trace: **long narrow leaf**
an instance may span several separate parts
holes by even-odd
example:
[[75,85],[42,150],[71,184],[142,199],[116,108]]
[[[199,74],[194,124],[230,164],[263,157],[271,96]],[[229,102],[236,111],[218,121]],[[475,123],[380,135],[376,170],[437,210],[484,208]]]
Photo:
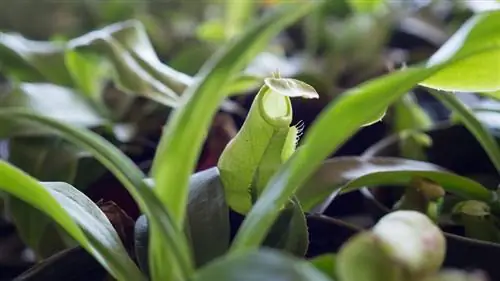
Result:
[[376,113],[381,112],[398,98],[409,91],[413,87],[439,71],[475,55],[498,51],[499,47],[487,47],[462,57],[456,58],[428,68],[416,67],[393,73],[368,82],[343,94],[324,111],[310,129],[304,140],[304,144],[271,180],[262,195],[246,218],[234,240],[231,251],[235,253],[248,251],[259,246],[263,240],[269,228],[277,218],[280,209],[295,191],[297,187],[302,185],[321,164],[324,159],[338,148],[362,126],[370,121]]
[[453,94],[431,90],[431,94],[440,101],[448,108],[457,115],[457,116],[464,125],[476,138],[488,155],[491,161],[495,167],[498,173],[500,173],[500,148],[488,129],[480,122],[472,111],[468,108]]
[[95,257],[102,266],[107,269],[109,273],[119,280],[146,280],[140,271],[128,255],[122,244],[118,235],[105,215],[92,201],[74,187],[64,183],[45,183],[45,186],[12,165],[0,160],[0,189],[26,202],[42,211],[53,219],[87,250],[91,254]]
[[187,186],[189,177],[192,172],[203,141],[206,135],[212,119],[220,103],[225,97],[227,92],[223,90],[230,84],[234,75],[238,73],[252,57],[258,53],[267,43],[285,27],[307,14],[318,6],[319,1],[313,1],[305,3],[286,5],[274,13],[269,14],[209,60],[195,77],[196,82],[189,86],[183,94],[184,104],[174,111],[165,129],[155,156],[152,173],[156,183],[155,189],[163,203],[168,207],[174,217],[175,223],[179,227],[183,224],[188,190]]
[[464,197],[464,198],[488,201],[491,197],[491,192],[480,184],[467,178],[452,173],[439,166],[430,163],[400,158],[384,157],[349,157],[335,157],[324,162],[320,168],[307,180],[305,184],[298,189],[296,195],[305,211],[309,211],[320,203],[327,199],[333,193],[343,188],[343,192],[348,192],[365,186],[392,185],[404,185],[409,183],[413,177],[419,176],[433,180],[440,185],[447,191]]
[[145,176],[137,166],[117,148],[100,136],[86,129],[76,128],[46,117],[20,109],[2,109],[0,112],[0,119],[12,119],[28,121],[49,128],[71,142],[88,150],[98,160],[112,172],[130,193],[136,201],[143,212],[147,215],[155,229],[163,239],[159,242],[162,248],[159,250],[165,253],[169,252],[174,254],[177,258],[171,266],[179,266],[186,275],[190,274],[193,266],[190,251],[185,237],[179,229],[172,222],[168,212],[155,195],[152,189],[144,182]]
[[[152,175],[155,181],[155,190],[163,203],[169,210],[173,216],[175,226],[182,228],[185,219],[189,177],[192,173],[198,156],[214,115],[219,105],[227,95],[226,88],[231,85],[234,76],[240,72],[248,61],[266,46],[268,42],[284,28],[312,11],[322,1],[311,1],[307,3],[287,5],[273,13],[269,14],[247,30],[244,34],[232,41],[228,45],[206,62],[194,79],[194,83],[189,86],[182,95],[181,105],[172,114],[162,136],[153,162]],[[166,262],[160,253],[152,253],[154,261],[159,263],[150,265],[153,274],[153,278],[164,279],[169,277],[155,275],[162,270],[154,269],[164,267],[159,262]],[[153,235],[151,241],[151,249],[157,249],[156,239]]]

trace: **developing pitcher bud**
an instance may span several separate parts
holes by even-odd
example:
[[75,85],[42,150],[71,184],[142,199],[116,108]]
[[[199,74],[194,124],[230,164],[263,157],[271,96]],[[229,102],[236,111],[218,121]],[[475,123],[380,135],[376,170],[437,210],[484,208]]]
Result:
[[405,280],[416,280],[436,273],[440,268],[444,260],[446,248],[446,243],[444,235],[441,231],[428,217],[421,213],[414,211],[396,211],[385,216],[375,225],[372,231],[377,238],[381,240],[393,260],[404,268],[408,275]]
[[336,269],[339,279],[343,281],[360,281],[364,280],[375,281],[404,281],[402,268],[396,265],[385,248],[381,240],[371,232],[367,231],[356,235],[347,242],[341,249],[338,254],[337,259]]

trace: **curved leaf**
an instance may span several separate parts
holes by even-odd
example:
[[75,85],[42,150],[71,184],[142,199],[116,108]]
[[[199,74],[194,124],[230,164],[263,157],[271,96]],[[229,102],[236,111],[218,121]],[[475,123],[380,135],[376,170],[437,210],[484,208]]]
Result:
[[45,41],[37,41],[26,39],[22,35],[15,33],[0,33],[0,55],[1,67],[6,69],[7,72],[19,78],[23,81],[36,82],[44,82],[48,81],[65,86],[72,86],[73,84],[71,77],[64,65],[64,44]]
[[[183,105],[172,112],[163,133],[155,155],[151,172],[155,182],[155,190],[163,204],[169,209],[173,216],[175,226],[181,229],[185,219],[189,177],[193,171],[205,137],[219,105],[227,95],[227,88],[232,84],[233,78],[243,68],[250,58],[254,56],[275,36],[284,28],[307,14],[319,5],[320,1],[309,2],[286,5],[258,21],[239,37],[232,41],[208,60],[194,78],[194,82],[184,91],[182,99]],[[160,238],[151,237],[151,249],[159,250],[154,241]],[[160,255],[153,253],[159,261],[163,259]],[[156,276],[162,279],[169,278],[166,276]],[[156,267],[162,267],[158,263]]]
[[[95,127],[104,124],[105,122],[101,115],[84,100],[79,94],[72,89],[46,83],[21,83],[13,89],[14,90],[4,96],[0,96],[0,110],[4,108],[23,108],[31,110],[36,113],[63,121],[79,127]],[[48,134],[47,130],[33,126],[28,126],[14,119],[7,122],[4,121],[0,127],[0,138],[11,137],[15,135],[33,135]]]
[[476,56],[472,56],[439,72],[421,83],[421,85],[440,90],[451,91],[474,92],[488,92],[500,90],[500,76],[499,72],[500,58],[500,11],[489,12],[478,14],[471,18],[429,59],[428,66],[434,66],[447,61],[454,57],[467,55],[487,47],[498,47],[490,52],[481,53]]
[[90,253],[118,280],[146,280],[142,274],[129,257],[112,225],[104,214],[90,199],[73,187],[64,183],[50,183],[40,184],[33,178],[7,163],[0,160],[0,189],[22,200],[39,209],[56,221],[62,227]]
[[[315,1],[285,5],[275,12],[269,14],[250,28],[240,37],[233,41],[206,62],[195,78],[196,83],[189,86],[183,94],[184,105],[173,112],[165,129],[156,153],[152,169],[152,174],[155,179],[156,186],[155,190],[164,204],[172,213],[175,219],[176,225],[181,226],[185,216],[185,208],[188,192],[187,188],[189,177],[192,172],[203,141],[217,108],[226,95],[225,89],[230,83],[235,73],[237,73],[243,68],[250,58],[257,54],[269,41],[285,27],[307,14],[319,4]],[[184,159],[180,163],[178,159]]]
[[371,158],[342,156],[326,160],[309,178],[297,191],[296,195],[298,199],[305,211],[309,211],[326,199],[336,190],[345,184],[360,177],[378,172],[405,171],[445,171],[440,167],[430,163],[400,158],[384,157],[375,157]]
[[267,250],[262,250],[258,252],[254,252],[244,255],[240,255],[232,258],[228,257],[218,260],[198,271],[193,280],[196,281],[214,280],[221,281],[249,281],[272,280],[316,281],[333,281],[330,279],[307,262],[295,259],[275,251]]
[[[73,146],[66,143],[60,138],[51,136],[45,137],[15,137],[9,139],[8,152],[9,155],[7,161],[31,176],[42,181],[60,181],[72,184],[76,174],[79,159],[78,154],[80,151]],[[7,207],[15,223],[17,231],[27,245],[34,251],[38,258],[46,258],[65,248],[65,246],[70,246],[64,242],[57,228],[51,219],[35,208],[30,206],[25,202],[9,195],[6,199]],[[56,163],[52,159],[57,159]]]
[[396,186],[407,185],[416,177],[428,179],[440,185],[447,191],[465,198],[479,200],[487,202],[492,202],[495,194],[480,184],[470,179],[446,172],[440,171],[390,171],[374,172],[360,177],[347,183],[341,187],[341,193],[350,192],[360,188],[369,186],[392,185]]
[[159,242],[162,247],[155,249],[167,255],[171,252],[176,258],[171,268],[164,268],[165,271],[169,271],[173,268],[180,268],[185,275],[189,275],[192,270],[192,261],[190,255],[190,251],[185,237],[179,229],[173,225],[168,212],[158,199],[148,184],[144,182],[145,176],[137,166],[117,148],[103,138],[89,130],[74,127],[40,115],[19,109],[0,109],[0,119],[8,119],[24,120],[47,127],[71,142],[90,151],[93,155],[98,160],[113,173],[129,192],[138,204],[141,209],[148,217],[151,221],[154,228],[152,235],[157,235],[162,237]]

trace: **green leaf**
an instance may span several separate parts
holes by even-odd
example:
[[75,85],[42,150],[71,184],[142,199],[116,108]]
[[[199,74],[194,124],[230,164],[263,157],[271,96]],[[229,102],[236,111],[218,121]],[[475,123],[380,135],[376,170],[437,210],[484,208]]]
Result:
[[440,90],[449,91],[478,92],[490,92],[500,90],[500,78],[498,72],[498,67],[500,63],[500,11],[494,11],[475,15],[464,24],[429,60],[428,66],[433,66],[445,62],[454,57],[467,55],[487,47],[497,47],[488,52],[482,53],[476,56],[470,57],[439,72],[423,82],[421,85]]
[[44,41],[35,41],[24,38],[22,35],[13,33],[0,33],[0,67],[4,69],[9,73],[23,81],[32,82],[45,82],[47,81],[65,86],[72,86],[73,84],[71,77],[64,65],[64,45],[60,43]]
[[489,156],[489,158],[495,167],[498,173],[500,173],[500,148],[489,130],[476,118],[475,114],[460,101],[454,94],[441,92],[431,91],[434,97],[440,101],[455,114],[464,125],[475,137]]
[[[21,169],[31,176],[43,181],[59,181],[72,183],[75,177],[79,158],[77,154],[78,150],[66,143],[61,138],[49,136],[50,137],[17,137],[9,139],[8,150],[8,162]],[[70,245],[66,245],[62,237],[57,228],[48,217],[38,210],[30,206],[26,203],[14,197],[7,197],[7,207],[15,223],[17,229],[24,242],[34,250],[38,258],[46,258],[52,255]]]
[[[9,93],[4,96],[0,95],[0,111],[4,108],[23,108],[28,109],[36,113],[56,119],[80,127],[96,127],[102,125],[105,121],[94,108],[89,105],[86,100],[77,93],[71,89],[47,83],[22,83],[17,86]],[[18,120],[13,119],[6,122],[2,122],[0,129],[0,138],[4,138],[22,135],[44,135],[48,134],[47,130],[29,125]]]
[[[243,68],[250,58],[254,57],[275,36],[284,28],[319,6],[317,1],[310,3],[286,5],[265,17],[252,26],[241,36],[231,42],[224,48],[213,56],[202,68],[195,78],[196,83],[189,86],[183,94],[184,105],[173,112],[165,129],[156,153],[152,169],[152,174],[155,180],[156,186],[155,190],[164,204],[172,213],[175,219],[176,225],[181,226],[185,216],[185,208],[187,197],[187,188],[189,176],[192,172],[212,119],[220,103],[226,97],[225,90],[230,83],[233,76]],[[179,159],[184,159],[180,163]]]
[[489,190],[480,184],[468,178],[459,176],[455,174],[441,171],[387,171],[385,172],[374,172],[358,178],[349,182],[341,187],[342,193],[350,192],[367,186],[393,185],[394,186],[408,185],[414,177],[418,177],[428,179],[442,186],[446,191],[468,199],[474,199],[489,202],[494,202],[494,194]]
[[325,254],[316,257],[310,260],[310,263],[320,271],[331,278],[334,279],[336,278],[336,256],[333,254]]
[[[227,87],[231,84],[233,77],[243,69],[246,63],[266,46],[270,40],[286,27],[319,6],[319,1],[287,5],[272,13],[268,14],[246,30],[242,35],[229,43],[207,61],[194,78],[194,82],[183,93],[183,106],[175,109],[171,114],[163,133],[155,155],[151,172],[155,182],[155,190],[164,206],[172,213],[174,224],[178,229],[182,226],[185,219],[189,177],[193,171],[205,137],[208,131],[213,117],[222,101],[227,95]],[[158,253],[152,253],[158,262],[163,261],[167,257],[163,257]],[[160,239],[152,236],[151,244],[154,251],[159,251],[154,239]],[[170,277],[157,275],[156,278],[163,279]],[[155,267],[163,267],[160,263]]]
[[90,253],[118,280],[146,280],[129,257],[111,223],[97,206],[81,192],[67,184],[59,182],[49,182],[41,184],[20,170],[3,161],[0,161],[0,189],[16,197],[41,210],[52,218],[62,227]]
[[109,69],[108,65],[97,56],[93,55],[83,55],[77,52],[68,49],[65,54],[65,60],[66,66],[78,88],[89,100],[94,102],[97,105],[102,107],[104,106],[102,98],[103,91],[108,77],[107,72]]
[[103,55],[103,59],[108,59],[113,66],[114,72],[114,78],[118,88],[128,93],[141,95],[147,97],[167,106],[176,106],[178,98],[176,93],[154,77],[140,65],[126,49],[106,33],[98,33],[98,31],[93,31],[96,32],[71,40],[69,47],[73,52],[81,53],[81,56],[85,56],[85,53],[98,54]]
[[171,252],[176,258],[171,264],[172,268],[164,268],[163,270],[167,271],[180,268],[184,275],[189,275],[192,270],[192,262],[188,245],[186,239],[181,230],[173,225],[168,212],[162,205],[149,185],[144,182],[145,176],[137,166],[117,148],[100,136],[88,130],[74,127],[40,115],[19,109],[2,109],[0,112],[0,118],[6,120],[12,119],[29,121],[49,128],[76,145],[86,149],[110,171],[114,174],[117,178],[130,193],[141,209],[149,218],[153,227],[152,235],[160,236],[164,239],[158,239],[161,247],[157,250],[166,255]]
[[326,160],[308,179],[297,191],[296,195],[298,199],[305,211],[310,211],[329,197],[332,193],[343,185],[356,179],[370,174],[375,173],[398,171],[405,171],[409,173],[413,171],[445,171],[440,167],[430,163],[400,158],[382,157],[375,157],[371,158],[343,156]]
[[[384,111],[388,106],[418,83],[424,80],[440,70],[476,55],[489,52],[495,48],[486,47],[486,49],[477,51],[464,57],[458,57],[445,63],[429,68],[408,68],[402,71],[395,72],[367,82],[356,88],[352,89],[341,95],[332,103],[325,110],[317,119],[304,138],[303,144],[272,178],[254,207],[247,216],[232,244],[231,251],[235,253],[247,251],[256,248],[263,240],[267,232],[279,213],[279,209],[283,206],[298,187],[303,185],[307,180],[321,164],[323,160],[331,154],[347,140],[362,126],[371,121],[376,114]],[[489,197],[489,194],[481,192],[483,198]],[[331,124],[336,124],[333,130]]]
[[284,209],[270,230],[263,243],[263,247],[269,247],[282,250],[295,255],[298,257],[303,257],[307,252],[309,241],[309,234],[304,213],[298,201],[294,197]]
[[347,0],[347,1],[353,10],[360,13],[372,12],[373,11],[380,7],[384,2],[384,0]]
[[192,246],[197,267],[200,267],[213,260],[223,255],[229,248],[230,234],[229,209],[226,203],[224,195],[224,189],[220,180],[218,169],[216,167],[194,174],[190,180],[190,190],[187,209],[189,215],[187,219],[191,238]]
[[196,34],[198,39],[211,43],[220,44],[224,42],[226,38],[224,27],[224,22],[220,19],[214,19],[212,20],[206,21],[199,25],[196,30]]
[[231,258],[227,256],[222,259],[217,260],[206,267],[198,271],[193,281],[217,280],[220,281],[245,281],[268,280],[321,281],[333,281],[327,277],[308,263],[279,253],[279,252],[268,250],[262,250],[258,252],[254,252],[244,255],[239,255]]
[[125,91],[145,96],[163,104],[170,106],[175,106],[178,100],[178,96],[192,81],[190,77],[167,66],[160,61],[149,40],[144,27],[141,23],[135,20],[130,20],[107,26],[99,30],[94,31],[72,40],[68,44],[68,48],[75,52],[81,53],[82,56],[89,54],[97,55],[109,61],[112,65],[115,71],[115,80],[120,88]]
[[230,0],[225,0],[225,14],[224,31],[225,39],[229,40],[238,35],[244,30],[246,26],[252,19],[257,9],[257,3],[252,0],[241,0],[237,2]]

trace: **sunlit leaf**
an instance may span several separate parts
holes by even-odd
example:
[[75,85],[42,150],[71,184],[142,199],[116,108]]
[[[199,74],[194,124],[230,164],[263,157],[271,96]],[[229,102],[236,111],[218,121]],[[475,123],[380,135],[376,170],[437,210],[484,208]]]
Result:
[[439,90],[452,91],[475,92],[488,92],[500,90],[500,74],[499,70],[500,62],[500,11],[494,11],[492,12],[477,14],[466,22],[428,61],[428,66],[433,66],[447,61],[453,57],[462,56],[472,53],[480,49],[491,47],[491,51],[472,56],[457,63],[439,72],[421,83],[422,85]]

